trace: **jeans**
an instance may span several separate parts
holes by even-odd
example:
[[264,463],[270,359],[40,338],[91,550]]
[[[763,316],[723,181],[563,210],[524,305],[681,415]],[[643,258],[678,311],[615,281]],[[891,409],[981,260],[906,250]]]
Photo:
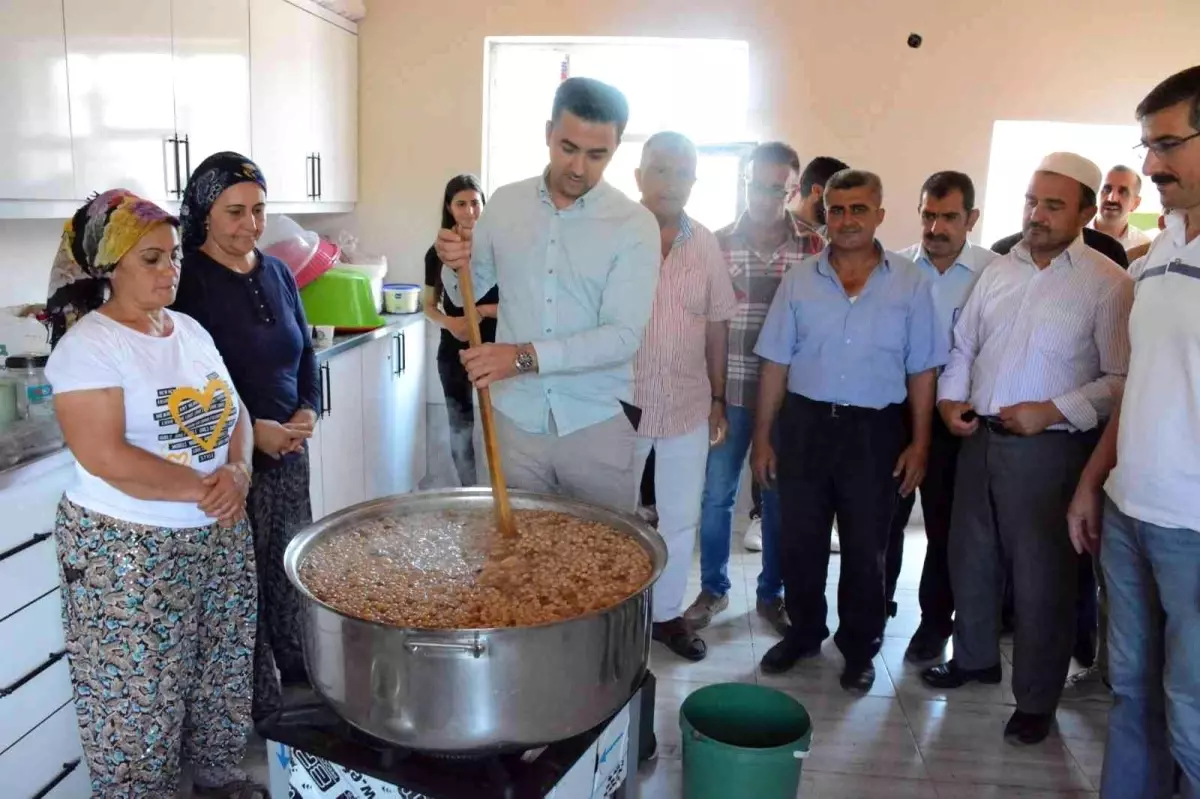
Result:
[[1183,773],[1181,796],[1185,799],[1200,798],[1200,531],[1159,527],[1122,514],[1110,500],[1104,510],[1101,561],[1109,607],[1108,656],[1114,702],[1110,715],[1101,789],[1103,799],[1168,799],[1172,796],[1173,758]]
[[[709,451],[703,492],[700,535],[702,589],[717,596],[725,596],[731,587],[728,571],[731,543],[733,512],[743,468],[753,435],[754,412],[747,408],[731,405],[725,410],[729,428],[725,441]],[[762,531],[763,535],[762,570],[758,578],[757,597],[769,602],[779,597],[783,590],[779,547],[780,513],[777,492],[772,488],[763,488]]]

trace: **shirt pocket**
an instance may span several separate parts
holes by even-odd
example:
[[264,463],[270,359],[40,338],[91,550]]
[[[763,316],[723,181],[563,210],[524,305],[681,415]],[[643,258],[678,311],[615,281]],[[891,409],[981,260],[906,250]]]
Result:
[[882,308],[872,314],[869,318],[870,327],[868,340],[872,346],[890,353],[903,353],[907,350],[908,328],[908,309],[901,305],[890,305]]

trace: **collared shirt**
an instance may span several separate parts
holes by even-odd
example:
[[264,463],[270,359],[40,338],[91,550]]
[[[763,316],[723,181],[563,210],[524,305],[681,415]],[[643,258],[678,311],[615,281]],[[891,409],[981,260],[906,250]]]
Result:
[[1124,270],[1086,245],[1080,236],[1044,270],[1035,265],[1026,244],[1020,243],[1008,254],[993,262],[980,277],[955,327],[953,348],[946,368],[939,381],[938,400],[969,401],[978,415],[997,416],[1001,408],[1032,401],[1052,401],[1067,421],[1053,429],[1091,430],[1107,417],[1121,391],[1129,360],[1128,319],[1134,285]]
[[[603,180],[567,209],[556,209],[542,175],[497,189],[473,231],[472,266],[473,286],[478,296],[495,284],[501,292],[496,342],[534,345],[539,371],[497,382],[490,390],[495,407],[525,431],[542,435],[551,431],[551,416],[558,435],[567,435],[621,414],[621,401],[632,401],[633,360],[650,315],[661,257],[660,231],[652,213]],[[461,294],[456,274],[447,267],[443,272],[443,286],[452,301],[461,305]]]
[[915,244],[898,253],[915,264],[931,279],[934,302],[941,328],[945,333],[947,342],[950,341],[952,329],[973,287],[986,266],[999,256],[987,248],[966,242],[953,264],[943,273],[937,269],[921,243]]
[[[1134,226],[1127,223],[1125,229],[1121,235],[1111,237],[1118,241],[1126,251],[1151,242],[1151,237],[1141,230]],[[1088,225],[1089,228],[1099,230],[1096,226],[1096,221],[1094,217]]]
[[679,232],[661,267],[650,321],[635,360],[635,403],[643,412],[638,432],[642,436],[658,438],[685,435],[708,419],[712,393],[707,370],[706,335],[708,323],[730,320],[736,311],[737,304],[727,266],[715,235],[685,214],[681,218]]
[[791,224],[789,237],[774,252],[766,255],[756,252],[750,245],[747,229],[750,218],[745,214],[735,223],[718,232],[717,237],[728,264],[739,308],[730,323],[726,395],[728,404],[754,409],[756,405],[759,360],[754,350],[766,314],[785,273],[806,258],[819,252],[825,247],[825,240],[814,230],[789,212],[788,217]]
[[944,365],[947,352],[947,336],[938,324],[930,280],[910,260],[880,248],[881,260],[856,298],[849,297],[829,260],[829,250],[806,260],[788,273],[773,300],[754,352],[772,362],[789,365],[788,390],[813,400],[876,409],[904,401],[907,396],[907,376]]
[[1186,240],[1186,220],[1182,212],[1168,215],[1165,230],[1154,241],[1135,289],[1135,298],[1129,324],[1132,353],[1120,414],[1117,462],[1105,489],[1121,512],[1154,525],[1200,531],[1200,501],[1196,500],[1200,477],[1200,335],[1200,236]]

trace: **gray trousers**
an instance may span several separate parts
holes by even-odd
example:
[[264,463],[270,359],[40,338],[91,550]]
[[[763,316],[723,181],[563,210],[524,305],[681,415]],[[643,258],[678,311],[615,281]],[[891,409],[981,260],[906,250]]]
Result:
[[1079,564],[1068,535],[1066,512],[1081,473],[1096,442],[1097,435],[1050,432],[1031,437],[994,433],[981,426],[978,432],[964,441],[959,455],[949,543],[951,582],[956,605],[954,655],[960,667],[975,670],[1000,664],[999,636],[1005,561],[1011,564],[1016,624],[1012,684],[1018,709],[1026,713],[1048,714],[1056,709],[1070,665],[1074,639]]
[[636,511],[640,475],[636,468],[636,433],[623,412],[605,421],[564,436],[558,435],[552,419],[550,432],[545,434],[529,433],[518,427],[502,413],[496,412],[497,431],[507,486],[512,488],[547,493],[557,493],[626,513]]

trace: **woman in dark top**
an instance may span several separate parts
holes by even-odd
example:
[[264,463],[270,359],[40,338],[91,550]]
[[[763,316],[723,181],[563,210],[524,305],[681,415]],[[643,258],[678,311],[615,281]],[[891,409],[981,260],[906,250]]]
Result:
[[[478,482],[472,434],[474,425],[473,388],[459,359],[460,352],[468,347],[468,328],[463,310],[445,296],[441,278],[442,264],[432,246],[425,256],[424,312],[429,319],[442,328],[437,358],[439,375],[446,401],[451,437],[451,454],[462,485],[469,486]],[[444,190],[441,228],[472,227],[482,211],[486,201],[478,179],[472,175],[463,174],[451,179]],[[483,342],[495,342],[499,295],[497,287],[493,285],[477,304]]]
[[227,152],[208,157],[191,176],[181,204],[183,262],[175,309],[194,317],[212,336],[252,422],[254,438],[253,477],[246,507],[253,531],[259,588],[253,716],[260,719],[278,705],[280,689],[276,666],[285,685],[307,683],[299,634],[300,602],[283,569],[283,552],[293,535],[312,521],[306,441],[311,436],[320,411],[320,386],[310,332],[293,276],[281,261],[255,248],[265,224],[266,181],[256,165],[243,155]]

